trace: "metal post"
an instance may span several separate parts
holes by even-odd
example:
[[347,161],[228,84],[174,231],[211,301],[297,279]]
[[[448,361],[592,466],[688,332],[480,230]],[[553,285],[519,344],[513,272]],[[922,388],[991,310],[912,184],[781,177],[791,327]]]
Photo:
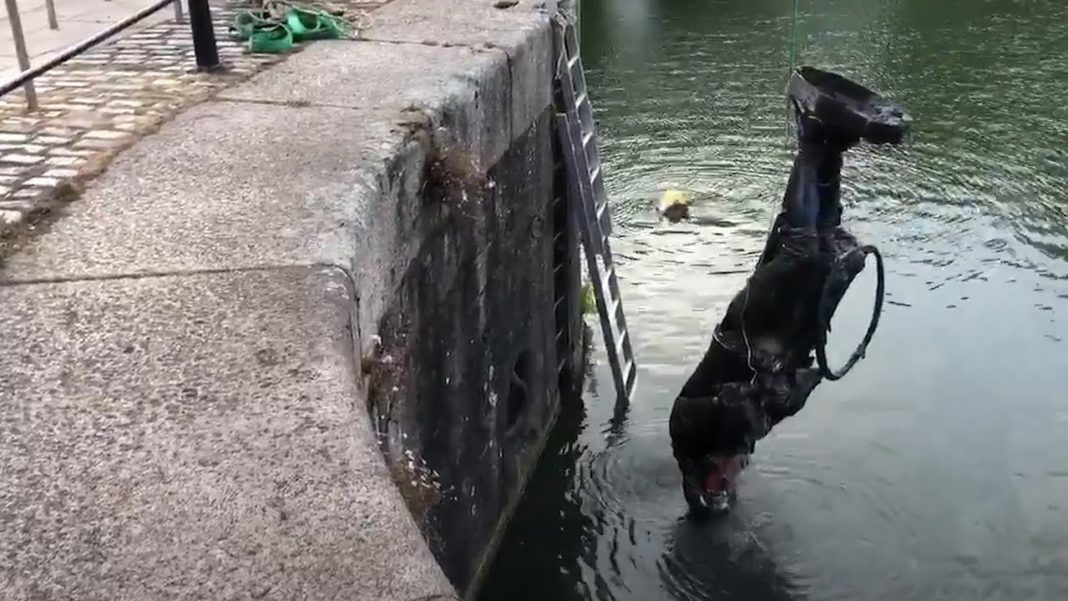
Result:
[[54,0],[45,0],[45,4],[47,13],[48,22],[51,29],[55,30],[59,29],[59,27],[55,9]]
[[220,66],[217,47],[208,0],[189,0],[188,10],[198,71],[205,71],[215,70]]
[[177,22],[182,22],[184,18],[183,11],[182,0],[174,0],[174,4],[175,18]]
[[[5,0],[7,12],[11,27],[18,61],[20,68],[24,72],[30,68],[29,59],[22,27],[16,0]],[[28,79],[24,84],[25,95],[28,108],[35,111],[38,107],[38,101],[35,88],[32,79]]]

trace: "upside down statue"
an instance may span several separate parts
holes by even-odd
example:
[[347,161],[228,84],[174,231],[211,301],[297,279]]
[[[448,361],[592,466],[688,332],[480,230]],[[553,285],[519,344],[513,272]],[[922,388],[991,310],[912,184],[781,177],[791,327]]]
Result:
[[[736,478],[760,439],[782,420],[797,413],[822,379],[838,379],[861,355],[876,326],[882,298],[882,262],[874,247],[862,246],[841,224],[840,177],[844,152],[861,142],[899,145],[905,134],[907,118],[901,110],[870,90],[837,74],[802,66],[792,73],[787,91],[794,113],[798,142],[794,162],[781,207],[756,266],[745,287],[733,298],[715,331],[710,346],[675,400],[669,423],[673,452],[683,476],[684,497],[693,513],[727,510],[736,494]],[[875,312],[864,342],[842,372],[836,374],[826,367],[825,346],[831,316],[855,276],[864,269],[867,254],[876,254],[880,276]]]

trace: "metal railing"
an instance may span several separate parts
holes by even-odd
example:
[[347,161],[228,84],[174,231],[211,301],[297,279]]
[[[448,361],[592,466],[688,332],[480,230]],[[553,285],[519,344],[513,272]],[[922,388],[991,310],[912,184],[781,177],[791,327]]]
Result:
[[[136,24],[170,5],[174,7],[176,19],[180,22],[184,20],[182,0],[160,0],[98,33],[68,48],[40,65],[31,68],[28,50],[16,0],[5,0],[7,12],[11,26],[16,55],[21,73],[17,76],[0,85],[0,97],[23,86],[28,109],[35,110],[39,107],[34,81],[37,77]],[[208,0],[187,0],[190,26],[193,38],[197,69],[201,71],[211,71],[221,68]],[[50,29],[58,29],[59,25],[53,0],[44,0]]]

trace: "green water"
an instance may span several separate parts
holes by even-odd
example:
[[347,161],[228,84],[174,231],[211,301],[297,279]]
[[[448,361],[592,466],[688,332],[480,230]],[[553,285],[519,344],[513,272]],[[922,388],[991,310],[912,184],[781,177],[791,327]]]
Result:
[[[761,442],[741,484],[741,503],[727,519],[700,526],[687,522],[666,428],[672,399],[710,341],[711,330],[756,259],[789,170],[784,88],[793,0],[585,0],[582,8],[584,62],[588,70],[614,218],[623,292],[641,369],[638,391],[629,414],[613,416],[610,379],[600,347],[583,408],[565,411],[482,593],[482,600],[811,599],[815,600],[1068,599],[1068,101],[1068,3],[1063,0],[801,0],[798,60],[842,72],[902,103],[915,120],[907,147],[890,151],[859,148],[848,154],[844,185],[849,229],[887,255],[889,303],[867,358],[843,381],[822,384],[803,411]],[[842,358],[860,335],[874,286],[869,273],[857,281],[835,321],[832,357]],[[654,201],[664,184],[693,190],[698,199],[691,222],[673,225],[658,221]]]

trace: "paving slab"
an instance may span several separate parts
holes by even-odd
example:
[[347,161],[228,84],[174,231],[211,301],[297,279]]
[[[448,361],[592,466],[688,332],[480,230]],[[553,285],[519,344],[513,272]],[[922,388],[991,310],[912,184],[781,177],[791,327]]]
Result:
[[[308,47],[299,61],[290,61],[257,76],[248,82],[220,93],[219,99],[250,101],[268,100],[276,102],[395,111],[418,110],[435,123],[449,128],[456,138],[453,142],[468,148],[477,148],[482,165],[494,165],[513,140],[512,129],[500,125],[510,123],[512,89],[507,55],[502,51],[483,48],[429,46],[420,44],[361,41]],[[534,115],[526,115],[521,133],[534,119]],[[314,65],[314,71],[309,72],[308,65]]]
[[0,333],[20,343],[0,345],[0,545],[0,581],[5,599],[78,599],[82,601],[143,601],[155,599],[333,599],[398,601],[453,598],[453,592],[428,551],[388,475],[355,384],[351,312],[355,300],[349,276],[333,268],[313,267],[160,277],[127,278],[0,287]]
[[371,109],[290,106],[240,102],[212,102],[193,107],[118,159],[47,231],[38,232],[19,252],[7,258],[0,281],[44,280],[316,264],[351,266],[367,212],[389,209],[369,206],[377,196],[373,169],[397,152],[403,138],[399,111],[390,115]]
[[420,0],[394,0],[374,12],[374,25],[364,34],[366,39],[384,41],[419,43],[437,46],[460,45],[472,47],[503,48],[517,44],[548,20],[556,2],[537,0],[520,0],[512,5],[504,7],[507,3],[490,0],[437,0],[431,3]]
[[526,130],[533,115],[550,105],[554,64],[543,57],[552,56],[550,26],[550,19],[556,8],[556,0],[520,0],[514,4],[482,0],[437,0],[431,3],[423,0],[394,0],[373,12],[374,26],[364,33],[364,39],[400,43],[418,43],[437,46],[457,46],[498,50],[506,54],[512,87],[509,91],[510,128],[515,136]]

